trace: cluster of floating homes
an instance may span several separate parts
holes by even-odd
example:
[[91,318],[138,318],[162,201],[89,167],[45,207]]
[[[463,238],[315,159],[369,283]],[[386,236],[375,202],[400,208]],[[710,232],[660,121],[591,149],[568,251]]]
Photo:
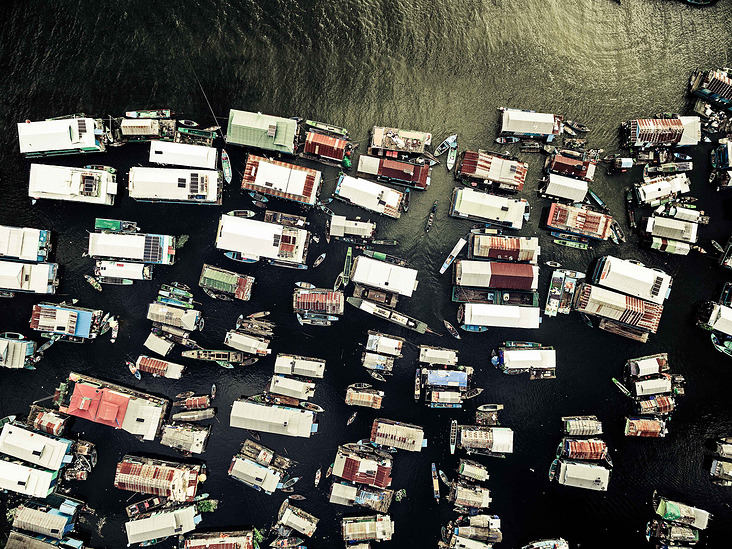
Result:
[[[426,323],[395,310],[398,303],[418,291],[418,273],[405,259],[374,250],[373,245],[394,246],[398,241],[378,238],[376,222],[338,215],[327,206],[333,199],[394,220],[409,210],[411,192],[426,191],[442,153],[457,183],[450,193],[449,216],[476,222],[448,256],[439,272],[453,271],[451,301],[457,304],[459,328],[467,332],[485,332],[494,327],[538,329],[542,320],[539,299],[540,238],[503,234],[521,230],[532,212],[527,200],[514,196],[525,188],[529,165],[507,152],[459,150],[454,135],[431,151],[431,133],[376,126],[352,176],[355,148],[346,130],[329,124],[230,109],[224,141],[250,149],[239,186],[264,213],[238,209],[220,215],[214,242],[228,260],[304,270],[320,265],[325,253],[309,264],[310,245],[319,241],[306,216],[270,210],[269,200],[284,200],[328,216],[325,238],[357,246],[362,255],[347,249],[344,266],[332,289],[298,281],[292,297],[293,311],[301,325],[329,327],[345,313],[346,304],[411,331],[436,334]],[[732,86],[726,71],[700,71],[691,79],[698,117],[664,114],[623,124],[624,145],[630,153],[600,158],[600,150],[587,148],[587,127],[558,115],[501,107],[499,144],[518,144],[522,152],[546,152],[540,195],[551,200],[544,223],[554,244],[582,251],[601,241],[625,242],[624,231],[591,187],[601,160],[612,174],[643,164],[642,180],[624,191],[630,228],[640,230],[643,244],[656,251],[685,255],[698,250],[698,230],[710,220],[694,207],[688,175],[694,165],[683,151],[725,121],[732,102]],[[214,418],[215,385],[205,394],[181,393],[172,401],[72,372],[53,395],[58,411],[33,407],[27,421],[5,420],[0,437],[0,480],[3,488],[32,498],[17,508],[8,547],[25,547],[26,538],[63,540],[66,546],[84,548],[69,536],[83,503],[56,493],[61,480],[83,480],[97,461],[93,443],[63,437],[71,416],[127,431],[141,440],[155,440],[187,456],[204,453],[211,427],[192,423]],[[222,206],[223,188],[234,178],[228,154],[213,147],[221,127],[200,128],[166,109],[126,112],[124,117],[104,119],[82,115],[18,124],[19,151],[29,158],[94,153],[129,143],[149,143],[149,167],[132,167],[126,177],[129,197],[144,202]],[[310,401],[326,367],[323,359],[277,353],[273,376],[262,392],[233,402],[229,423],[251,435],[233,457],[228,472],[238,482],[263,493],[287,492],[274,526],[279,547],[305,547],[292,533],[312,538],[320,519],[292,504],[306,496],[294,493],[296,462],[259,443],[259,432],[306,438],[318,432],[319,406]],[[198,492],[206,467],[126,454],[117,465],[114,487],[150,496],[128,507],[125,528],[129,544],[149,545],[179,535],[181,548],[255,548],[264,537],[256,530],[191,533],[217,502]],[[591,276],[545,260],[553,270],[544,312],[549,318],[575,310],[591,325],[644,343],[656,330],[673,281],[665,272],[608,254],[598,260]],[[346,547],[365,549],[394,535],[389,506],[407,493],[391,489],[394,451],[418,452],[427,444],[422,427],[377,417],[367,439],[341,445],[324,477],[331,478],[329,502],[368,510],[340,521]],[[214,362],[224,368],[250,365],[269,354],[275,326],[265,311],[240,317],[222,341],[228,350],[203,349],[192,337],[205,323],[190,286],[164,283],[146,313],[153,326],[144,346],[157,356],[142,355],[126,364],[132,374],[181,379],[186,366],[166,360],[176,343],[186,348],[183,358]],[[154,265],[173,265],[185,237],[141,233],[135,222],[97,218],[85,253],[96,262],[88,281],[95,289],[153,279]],[[34,304],[29,326],[50,341],[40,346],[17,332],[0,333],[0,367],[32,369],[48,347],[58,340],[82,342],[111,331],[114,342],[120,322],[108,312],[77,306],[75,302]],[[439,471],[459,518],[443,528],[440,548],[484,549],[502,540],[499,517],[486,514],[491,502],[486,465],[461,458],[454,481]],[[663,436],[677,396],[683,393],[683,377],[668,374],[668,357],[664,354],[628,360],[622,390],[633,398],[635,415],[626,417],[626,436]],[[0,226],[0,297],[11,297],[17,292],[55,294],[60,265],[49,261],[52,237],[50,230]],[[549,475],[560,484],[607,491],[612,463],[596,416],[563,417],[564,435]],[[113,206],[118,192],[116,168],[99,164],[77,167],[31,163],[28,197]],[[470,387],[474,368],[458,364],[458,350],[420,345],[413,396],[431,408],[459,408],[483,389]],[[450,451],[463,450],[470,456],[504,457],[513,452],[513,431],[497,422],[502,405],[485,404],[477,408],[474,425],[450,424]],[[493,354],[491,363],[509,375],[528,373],[531,379],[555,378],[556,350],[538,343],[506,340]],[[663,518],[649,523],[648,538],[692,544],[707,523],[701,511],[661,499],[655,510]],[[218,301],[249,301],[256,282],[254,277],[204,263],[198,284],[207,296]],[[406,339],[369,329],[360,362],[375,381],[385,382],[401,355]],[[703,305],[698,321],[720,351],[732,356],[732,293],[727,286],[719,301]],[[348,385],[344,403],[379,410],[386,394],[366,383]],[[281,160],[283,154],[341,168],[332,198],[321,198],[323,172]],[[720,188],[730,186],[730,143],[722,140],[712,153],[712,180]],[[731,486],[728,440],[719,446],[710,472],[715,482]],[[567,549],[565,539],[534,541],[523,549]],[[718,262],[732,269],[732,239]],[[438,471],[432,463],[433,493],[439,503]],[[436,199],[424,227],[428,233],[436,219]],[[653,209],[636,224],[636,207]],[[444,327],[458,340],[461,334],[445,319]]]
[[651,520],[646,526],[646,539],[654,544],[664,546],[681,546],[688,547],[696,545],[700,540],[700,531],[706,529],[711,518],[711,514],[704,510],[660,496],[654,491],[652,499],[653,510],[658,517]]

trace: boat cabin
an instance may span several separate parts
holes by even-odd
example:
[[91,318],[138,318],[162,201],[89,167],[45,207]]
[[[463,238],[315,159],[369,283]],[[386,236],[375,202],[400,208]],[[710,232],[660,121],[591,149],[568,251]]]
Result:
[[236,145],[293,155],[295,154],[298,129],[298,121],[292,118],[285,118],[258,113],[230,109],[228,121],[227,133],[225,137],[226,143]]
[[106,142],[104,138],[105,128],[102,120],[85,117],[73,117],[60,119],[21,123],[17,124],[20,153],[29,158],[51,156],[92,153],[106,151]]
[[34,199],[42,198],[102,205],[113,205],[117,194],[116,170],[102,166],[83,168],[37,164],[31,164],[29,179],[29,185],[28,196]]
[[222,201],[223,179],[218,171],[197,169],[150,168],[134,166],[130,169],[128,187],[130,197],[138,201],[143,202],[209,205],[221,205]]
[[178,143],[173,143],[162,141],[152,141],[150,144],[149,162],[157,164],[183,166],[211,171],[216,170],[218,159],[218,154],[216,148],[203,146]]

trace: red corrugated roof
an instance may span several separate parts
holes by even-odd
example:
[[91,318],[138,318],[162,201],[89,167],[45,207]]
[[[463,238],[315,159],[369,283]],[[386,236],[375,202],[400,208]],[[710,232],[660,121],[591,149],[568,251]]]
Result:
[[68,408],[63,411],[71,415],[103,424],[119,428],[123,423],[129,400],[129,396],[113,392],[106,388],[100,388],[82,383],[76,383]]
[[[256,191],[263,194],[287,199],[302,203],[314,203],[316,191],[315,182],[318,171],[312,169],[283,162],[272,160],[262,157],[256,155],[250,154],[247,160],[244,173],[242,180],[242,188],[248,190]],[[289,169],[306,173],[306,178],[302,194],[295,194],[283,192],[268,187],[255,184],[256,175],[260,162],[264,162]]]
[[304,152],[340,161],[344,158],[345,150],[348,142],[345,139],[329,136],[311,131],[307,134],[305,143]]

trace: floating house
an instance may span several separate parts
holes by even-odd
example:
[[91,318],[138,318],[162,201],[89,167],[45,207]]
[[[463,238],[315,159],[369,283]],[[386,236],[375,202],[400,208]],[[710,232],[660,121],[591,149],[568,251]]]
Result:
[[100,233],[89,233],[88,255],[93,258],[112,260],[124,260],[163,265],[172,265],[175,261],[175,253],[176,237],[168,235],[150,234],[138,234]]
[[459,156],[455,168],[455,179],[461,180],[474,186],[479,185],[493,188],[497,191],[515,193],[523,189],[528,169],[528,163],[522,162],[511,156],[481,150],[477,152],[471,151],[463,151]]
[[377,156],[385,156],[395,158],[400,154],[405,154],[418,155],[423,153],[426,145],[431,145],[432,135],[425,132],[375,126],[371,133],[371,139],[369,144],[368,153]]
[[244,400],[238,400],[233,403],[230,418],[230,425],[234,427],[295,437],[309,438],[312,434],[317,432],[317,425],[314,412],[300,408],[296,408],[258,403]]
[[459,465],[457,471],[459,475],[473,481],[484,482],[488,480],[489,478],[488,470],[486,466],[475,461],[464,459],[460,459]]
[[637,262],[622,259],[608,255],[599,259],[593,275],[592,283],[614,290],[660,305],[668,298],[673,281],[672,277],[659,269],[645,267]]
[[588,160],[566,156],[559,154],[553,154],[546,159],[545,164],[545,169],[548,173],[552,173],[570,178],[582,180],[590,182],[593,181],[597,164],[595,160]]
[[663,437],[667,434],[666,422],[658,418],[647,417],[647,418],[637,418],[626,417],[624,432],[625,436],[644,437],[658,438]]
[[153,440],[157,435],[170,404],[168,400],[109,383],[71,371],[67,381],[61,383],[56,392],[54,402],[62,413],[88,420],[104,425],[124,430],[145,440]]
[[583,202],[588,191],[588,184],[586,180],[572,178],[550,172],[546,178],[546,184],[540,192],[541,196],[568,201],[572,203]]
[[345,131],[337,132],[333,132],[316,128],[309,128],[305,136],[303,150],[298,156],[320,162],[324,164],[339,167],[342,165],[347,152],[351,150],[352,146]]
[[658,354],[635,358],[628,359],[625,366],[627,373],[633,377],[643,377],[661,373],[669,370],[668,353],[658,353]]
[[394,495],[392,490],[380,490],[372,488],[360,486],[356,486],[346,482],[339,482],[333,481],[329,496],[329,502],[341,505],[352,506],[355,504],[383,513],[388,512]]
[[599,491],[607,491],[611,473],[607,468],[594,464],[570,461],[561,458],[552,463],[552,469],[556,471],[556,477],[559,484]]
[[367,256],[357,256],[354,261],[350,275],[351,280],[356,283],[405,296],[410,297],[417,287],[418,283],[417,279],[418,271],[413,269],[374,259]]
[[246,485],[270,495],[277,489],[286,473],[294,464],[290,459],[277,455],[274,451],[251,440],[246,440],[239,451],[233,458],[229,468],[229,475]]
[[393,459],[389,453],[379,451],[370,446],[359,444],[346,444],[339,447],[335,459],[333,469],[333,475],[351,482],[371,486],[382,489],[390,486],[392,482],[391,474],[393,463]]
[[591,436],[604,434],[603,433],[602,423],[598,420],[597,416],[566,416],[562,418],[564,433],[571,436]]
[[655,216],[643,219],[641,226],[645,234],[654,238],[677,240],[689,244],[695,244],[698,240],[698,224],[670,218],[666,217]]
[[526,262],[536,265],[541,251],[538,237],[517,237],[498,235],[471,234],[468,250],[468,258],[479,260],[493,260],[515,262]]
[[106,143],[102,136],[106,133],[102,119],[83,117],[72,117],[60,119],[21,123],[17,124],[20,153],[29,158],[37,157],[106,152]]
[[174,347],[175,343],[167,338],[159,336],[155,333],[150,333],[143,344],[146,348],[162,356],[167,356]]
[[436,365],[456,366],[458,362],[458,356],[459,352],[455,350],[445,348],[421,345],[419,347],[419,362],[431,365]]
[[16,460],[12,459],[7,459],[0,455],[0,489],[5,490],[27,496],[43,498],[48,496],[55,490],[59,475],[59,471],[54,471],[36,468],[20,463]]
[[656,497],[654,494],[654,505],[656,514],[665,520],[683,524],[701,530],[706,529],[710,520],[712,515],[707,511],[662,497]]
[[299,228],[226,215],[222,215],[219,222],[216,240],[216,247],[220,249],[239,253],[244,260],[257,261],[261,258],[273,261],[273,264],[296,268],[305,265],[310,235],[306,230]]
[[150,147],[149,162],[158,164],[184,166],[194,168],[201,170],[216,170],[218,158],[217,150],[213,147],[180,143],[172,143],[158,140],[150,142]]
[[93,339],[98,336],[104,314],[103,310],[97,310],[80,307],[73,305],[46,303],[42,302],[33,306],[30,322],[30,328],[41,332],[59,335],[66,339],[76,341],[82,341],[86,339]]
[[632,380],[628,383],[633,394],[638,397],[642,397],[652,395],[667,394],[672,392],[673,386],[671,376],[667,374],[656,374],[658,375],[646,377],[639,379]]
[[210,433],[211,426],[201,426],[188,423],[182,423],[173,422],[164,424],[161,437],[160,444],[177,450],[181,452],[185,455],[192,454],[201,454],[205,449]]
[[501,346],[498,352],[498,367],[505,373],[511,375],[530,373],[533,378],[541,378],[554,377],[556,366],[556,351],[551,347],[509,347]]
[[450,485],[450,491],[447,499],[452,502],[456,506],[464,507],[470,509],[488,509],[492,500],[489,490],[480,486],[467,483],[463,481],[453,481]]
[[373,212],[397,219],[401,216],[401,209],[404,193],[374,182],[361,178],[357,178],[341,174],[334,192],[335,197],[349,204],[360,207]]
[[136,365],[139,371],[170,379],[180,379],[185,370],[185,366],[175,363],[147,356],[141,355],[137,358]]
[[153,459],[149,458],[126,455],[117,465],[114,481],[114,486],[119,489],[164,497],[173,502],[192,502],[195,498],[202,469],[202,465],[191,465]]
[[677,255],[688,255],[691,250],[690,244],[675,240],[658,237],[651,237],[643,243],[650,249],[665,253],[669,253]]
[[422,190],[426,190],[431,181],[431,167],[427,164],[418,164],[387,158],[380,158],[364,155],[360,155],[357,168],[357,172],[373,176],[379,181],[395,184]]
[[458,310],[458,322],[466,326],[475,327],[501,327],[538,329],[540,325],[540,311],[539,307],[476,303],[462,303]]
[[[41,539],[37,536],[16,531],[11,531],[8,536],[5,549],[56,549],[60,546],[56,540],[45,541],[45,539]],[[80,540],[69,538],[65,538],[61,541],[65,544],[60,547],[72,547],[75,549],[85,549],[86,545]]]
[[254,549],[255,545],[254,540],[254,532],[250,530],[248,531],[235,531],[213,532],[197,533],[189,534],[179,545],[180,549]]
[[732,336],[732,309],[728,306],[712,302],[705,302],[701,308],[697,323],[703,329],[719,333],[725,335]]
[[253,276],[243,275],[204,263],[198,283],[201,288],[211,290],[212,292],[219,293],[244,301],[248,301],[251,297],[251,293],[256,279]]
[[[63,540],[58,544],[62,547],[80,547],[72,543],[78,540],[64,540],[64,538],[74,530],[79,508],[83,506],[82,502],[70,497],[52,496],[48,500],[41,501],[27,500],[15,509],[15,516],[12,523],[13,528],[56,540]],[[36,546],[28,544],[29,549],[33,549]]]
[[31,262],[42,262],[47,260],[51,249],[51,231],[25,227],[16,227],[0,225],[0,259],[7,260],[15,260]]
[[0,434],[0,453],[10,457],[18,459],[37,468],[52,471],[59,471],[73,460],[73,441],[35,431],[19,424],[5,423]]
[[656,333],[663,310],[663,306],[634,297],[628,296],[590,284],[582,283],[575,294],[574,303],[574,309],[587,314],[594,315],[621,323],[646,332]]
[[711,163],[713,168],[722,170],[732,168],[732,142],[728,142],[720,145],[710,151]]
[[301,510],[291,505],[289,499],[285,499],[280,508],[278,514],[278,519],[276,524],[292,529],[306,536],[311,537],[316,530],[319,519],[312,515]]
[[174,509],[160,511],[148,516],[143,516],[132,520],[125,523],[128,545],[185,534],[195,529],[201,518],[196,511],[196,505],[190,505]]
[[314,206],[318,200],[322,177],[322,172],[310,168],[268,159],[251,153],[247,160],[242,181],[242,189],[292,201],[301,205]]
[[454,262],[454,283],[458,286],[485,288],[494,288],[536,291],[538,287],[539,266],[523,263],[515,263],[492,261],[480,261],[459,259]]
[[626,142],[628,147],[673,146],[680,142],[684,131],[684,126],[682,121],[678,118],[653,118],[651,119],[635,119],[628,122],[623,125],[626,132]]
[[227,131],[225,138],[227,144],[236,145],[294,155],[297,147],[298,121],[291,118],[284,118],[258,113],[230,109]]
[[58,263],[23,263],[15,261],[8,261],[0,260],[0,290],[5,290],[13,292],[19,292],[39,294],[54,294],[59,283],[58,278]]
[[635,192],[640,205],[657,206],[669,202],[679,195],[688,193],[690,190],[690,182],[686,173],[678,173],[673,175],[663,176],[651,177],[641,183],[636,184]]
[[728,109],[732,108],[732,81],[727,70],[712,70],[705,71],[696,71],[691,80],[691,93],[720,107]]
[[[222,205],[223,178],[217,170],[132,167],[129,173],[128,189],[130,197],[141,202],[151,202],[206,205]],[[193,147],[195,145],[180,145]]]
[[378,418],[374,420],[371,431],[370,441],[380,446],[389,447],[410,451],[419,452],[426,444],[423,428],[418,426],[394,421],[387,419]]
[[576,460],[604,460],[608,455],[608,448],[606,443],[600,439],[585,439],[563,438],[558,447],[558,453],[564,458]]
[[68,415],[59,413],[58,411],[46,408],[36,405],[32,405],[26,421],[26,424],[33,429],[40,432],[50,434],[56,436],[62,436],[72,418]]
[[371,540],[376,541],[386,541],[391,540],[394,530],[394,525],[389,515],[371,515],[367,516],[344,517],[341,521],[341,529],[343,537],[347,544],[363,541]]
[[268,339],[234,331],[228,331],[225,337],[224,343],[228,346],[240,351],[250,354],[260,356],[266,356],[272,353],[269,347],[270,340]]
[[343,216],[333,215],[330,219],[327,225],[328,235],[332,237],[354,237],[366,240],[372,239],[375,235],[376,229],[376,224],[369,221],[350,220]]
[[558,203],[554,203],[550,206],[546,225],[548,228],[597,240],[608,240],[611,231],[610,229],[613,219],[611,216],[582,207],[577,207]]
[[293,293],[293,311],[300,313],[304,312],[321,313],[336,315],[343,315],[345,307],[345,297],[343,291],[335,291],[328,289],[321,289],[317,288],[308,290],[296,288]]
[[132,283],[136,280],[151,280],[153,276],[153,266],[149,264],[103,260],[97,260],[95,267],[95,274],[99,279],[100,283],[105,284],[127,284]]
[[721,486],[727,487],[732,486],[732,462],[726,461],[719,459],[713,459],[710,468],[710,475],[712,478],[712,482]]
[[475,221],[484,222],[510,229],[520,230],[523,226],[524,221],[528,220],[530,209],[529,203],[525,200],[502,197],[468,188],[462,187],[455,187],[451,199],[450,213],[451,217],[471,219]]
[[367,341],[365,346],[367,351],[377,352],[376,353],[389,355],[398,358],[402,356],[401,352],[405,340],[399,337],[370,330],[368,333]]
[[202,329],[203,324],[202,312],[194,309],[185,309],[168,305],[158,302],[149,303],[147,314],[147,319],[161,324],[175,327],[189,332]]
[[458,425],[458,447],[466,450],[469,455],[473,453],[487,455],[513,453],[513,432],[510,428],[478,425]]
[[503,136],[509,136],[539,138],[544,139],[549,142],[561,134],[563,125],[562,124],[563,117],[559,115],[543,113],[539,113],[529,110],[502,107],[499,109],[501,112],[501,127],[500,134]]
[[348,386],[346,394],[345,403],[348,405],[360,406],[375,409],[381,409],[384,395],[386,394],[382,391],[370,388],[359,388],[352,386]]
[[37,343],[24,337],[22,334],[11,332],[0,333],[0,367],[15,369],[24,368],[33,369],[36,362],[35,355],[37,347]]
[[174,141],[176,132],[176,120],[154,119],[126,118],[118,119],[120,141],[127,142],[138,143],[152,141]]
[[36,164],[31,164],[29,180],[28,196],[34,199],[51,199],[102,205],[113,205],[117,194],[116,169],[107,167],[82,168]]
[[368,352],[364,352],[362,355],[362,365],[369,370],[375,370],[382,374],[386,374],[391,375],[394,364],[394,358],[389,356]]
[[275,361],[274,374],[296,375],[308,378],[323,378],[326,361],[321,359],[285,354],[278,354]]
[[380,306],[379,304],[360,298],[348,297],[346,301],[353,306],[372,315],[402,327],[421,333],[425,333],[429,328],[427,324],[419,320],[400,313],[390,308]]
[[301,400],[307,400],[314,395],[316,384],[312,382],[308,382],[302,381],[282,375],[275,374],[271,378],[268,391],[273,394],[277,394]]

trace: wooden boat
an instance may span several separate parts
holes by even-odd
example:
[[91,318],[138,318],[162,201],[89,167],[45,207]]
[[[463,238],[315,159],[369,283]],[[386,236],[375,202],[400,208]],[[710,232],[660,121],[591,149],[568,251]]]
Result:
[[410,204],[411,196],[411,190],[410,188],[406,188],[406,189],[403,196],[402,209],[404,213],[408,212]]
[[356,383],[348,386],[348,388],[359,389],[359,390],[364,389],[368,389],[372,387],[372,385],[365,383]]
[[571,136],[577,136],[577,132],[572,128],[569,126],[565,124],[563,127],[563,132]]
[[167,502],[167,498],[163,497],[155,496],[128,506],[125,509],[127,516],[131,518],[143,514],[147,513],[163,505]]
[[482,405],[477,408],[479,411],[488,412],[496,412],[504,409],[504,406],[501,404],[485,404],[483,405]]
[[562,264],[558,262],[549,260],[547,261],[545,261],[545,265],[554,268],[561,268],[562,266]]
[[7,423],[11,423],[15,420],[17,416],[15,415],[10,415],[4,417],[0,419],[0,429]]
[[119,330],[119,320],[115,317],[117,316],[113,316],[109,319],[108,323],[111,329],[110,343],[115,343]]
[[178,121],[178,123],[184,126],[189,127],[198,127],[199,125],[198,123],[192,120],[184,119]]
[[600,199],[600,197],[589,188],[588,189],[588,194],[603,211],[608,212],[609,212],[609,208],[605,202]]
[[343,287],[345,288],[350,282],[351,271],[352,263],[352,247],[349,246],[347,250],[345,259],[344,264],[344,268],[342,272],[343,276]]
[[212,408],[206,408],[208,409],[191,410],[183,411],[172,415],[172,419],[178,421],[200,421],[204,420],[211,419],[215,416],[215,410]]
[[290,499],[299,501],[307,499],[306,498],[306,497],[302,495],[298,494],[294,494],[288,497],[290,498]]
[[191,397],[196,393],[193,391],[187,391],[178,394],[174,397],[177,399],[186,399]]
[[438,472],[440,480],[447,486],[449,487],[450,485],[450,481],[445,472],[441,470],[438,471]]
[[194,298],[193,294],[190,292],[191,288],[183,283],[177,282],[172,282],[169,284],[162,284],[160,289],[189,298]]
[[477,396],[482,393],[484,389],[482,388],[472,388],[465,392],[462,399],[467,400],[473,398]]
[[354,412],[349,418],[347,421],[347,426],[350,426],[355,420],[357,416],[357,412]]
[[313,264],[313,268],[315,268],[319,266],[324,260],[326,256],[326,253],[323,253],[318,256]]
[[260,312],[256,312],[246,316],[248,317],[246,318],[252,319],[256,319],[263,318],[270,315],[270,311],[258,311]]
[[458,148],[456,144],[451,147],[448,153],[448,157],[446,163],[447,171],[450,172],[454,166],[456,161],[457,157]]
[[398,502],[402,500],[406,495],[406,489],[402,488],[395,493],[395,500]]
[[325,412],[325,410],[320,406],[316,404],[305,401],[301,401],[299,404],[302,408],[316,412]]
[[431,471],[433,487],[433,494],[438,504],[440,499],[440,491],[437,472],[435,463],[431,463]]
[[222,360],[218,360],[217,359],[216,364],[226,369],[233,369],[234,365],[231,363],[227,361]]
[[[133,234],[140,230],[136,222],[101,218],[95,218],[95,230],[99,232],[126,233]],[[87,168],[92,169],[89,165]]]
[[732,341],[726,340],[723,345],[715,333],[710,334],[712,343],[716,350],[725,354],[732,357]]
[[439,271],[440,274],[444,274],[444,273],[450,266],[454,261],[461,251],[467,242],[464,238],[460,238],[444,262]]
[[308,321],[338,321],[339,317],[335,315],[331,315],[320,313],[307,312],[301,313],[302,319]]
[[614,218],[610,226],[612,234],[616,237],[618,241],[622,243],[626,242],[626,237],[619,224]]
[[451,420],[450,436],[449,443],[450,447],[450,451],[451,455],[454,455],[456,447],[457,438],[458,430],[458,424],[456,419]]
[[232,251],[228,251],[223,254],[228,258],[237,261],[245,263],[255,263],[259,260],[245,257],[239,252]]
[[234,210],[227,212],[227,214],[226,215],[235,217],[250,218],[255,216],[256,214],[257,213],[251,210]]
[[296,287],[307,290],[315,289],[316,285],[307,282],[299,281],[294,283]]
[[335,463],[331,463],[326,472],[325,477],[328,478],[332,475],[333,470]]
[[296,318],[301,326],[304,326],[305,323],[304,322],[301,314],[300,313],[296,313]]
[[227,152],[222,148],[221,156],[222,170],[223,170],[224,178],[227,184],[231,183],[232,179],[232,170],[229,156]]
[[435,200],[429,214],[427,222],[425,228],[425,232],[428,233],[431,229],[434,222],[438,200]]
[[284,483],[283,484],[283,488],[289,488],[291,487],[300,480],[300,477],[294,477],[289,479]]
[[212,384],[211,389],[211,400],[215,399],[217,389],[216,384]]
[[420,399],[421,393],[421,368],[417,368],[415,373],[414,392],[414,400],[417,401]]
[[631,393],[626,386],[622,384],[619,380],[614,377],[612,378],[611,378],[613,382],[624,395],[632,398],[632,394]]
[[222,301],[233,301],[233,297],[222,293],[216,292],[208,288],[203,288],[204,293],[210,297]]
[[[304,541],[303,539],[296,537],[287,537],[278,539],[270,543],[270,547],[287,548],[294,548],[301,545]],[[290,496],[291,499],[298,499],[293,496]],[[305,498],[301,496],[303,500]]]
[[451,323],[446,320],[443,319],[443,323],[446,328],[451,335],[455,338],[457,339],[461,339],[461,337],[458,331],[454,327]]
[[626,211],[628,216],[629,222],[631,229],[635,229],[637,225],[635,218],[635,214],[633,202],[633,191],[626,187],[625,191]]
[[408,261],[402,258],[392,255],[383,253],[378,251],[370,250],[364,250],[364,255],[373,258],[400,266],[407,267],[410,265]]
[[457,134],[455,134],[450,136],[446,139],[436,148],[434,152],[434,156],[437,157],[448,151],[455,143],[456,145],[457,138]]
[[517,137],[509,136],[507,137],[499,137],[495,139],[495,142],[501,144],[513,144],[518,142],[521,140]]
[[373,370],[369,370],[368,372],[371,377],[376,380],[381,382],[385,382],[387,380],[383,377],[384,376]]
[[99,281],[94,277],[90,275],[85,274],[84,277],[87,282],[95,289],[100,292],[101,292],[103,288]]
[[558,239],[554,239],[553,242],[556,244],[568,247],[577,249],[586,250],[589,248],[588,244],[584,243],[577,242]]
[[134,363],[130,361],[125,362],[128,367],[130,371],[138,380],[141,379],[141,375],[135,363]]
[[165,541],[170,537],[166,536],[161,538],[156,538],[149,540],[141,542],[139,543],[140,547],[154,546]]
[[716,241],[712,239],[710,241],[712,245],[715,249],[721,253],[725,253],[725,251],[723,247]]
[[254,191],[251,191],[247,193],[254,201],[263,203],[267,203],[269,200],[269,198],[262,194]]
[[261,438],[259,433],[258,432],[253,430],[247,429],[247,431],[251,437],[258,441],[260,441]]
[[315,475],[314,484],[317,487],[319,485],[321,478],[322,468],[319,468],[316,473]]
[[15,292],[8,290],[0,290],[0,298],[12,298],[15,296]]
[[565,125],[568,126],[577,132],[586,133],[590,132],[589,127],[579,122],[571,120],[565,120]]
[[171,118],[171,109],[149,109],[147,110],[143,110],[125,111],[125,117],[130,118],[144,119],[159,118]]
[[471,325],[461,324],[460,327],[462,330],[470,332],[480,333],[488,331],[488,327],[484,326]]
[[338,291],[341,287],[343,284],[344,275],[341,271],[334,282],[333,291]]
[[589,326],[590,328],[594,328],[594,326],[590,317],[585,313],[579,312],[580,316],[585,324]]

